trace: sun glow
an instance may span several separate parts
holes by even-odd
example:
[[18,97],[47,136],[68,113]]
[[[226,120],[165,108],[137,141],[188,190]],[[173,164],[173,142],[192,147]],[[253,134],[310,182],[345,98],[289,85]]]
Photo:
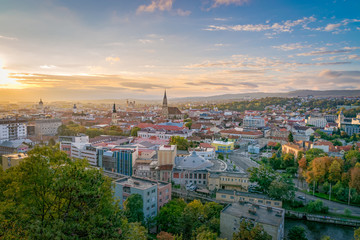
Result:
[[21,88],[21,84],[19,83],[14,79],[9,77],[9,75],[8,71],[4,69],[4,65],[2,60],[0,58],[0,88]]

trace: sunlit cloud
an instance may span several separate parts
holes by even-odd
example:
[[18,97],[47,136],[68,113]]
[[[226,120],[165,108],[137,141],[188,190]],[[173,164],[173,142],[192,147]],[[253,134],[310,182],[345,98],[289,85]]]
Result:
[[120,61],[120,58],[118,57],[113,57],[109,56],[111,57],[106,57],[106,59],[105,60],[111,64],[113,64]]
[[299,49],[308,48],[312,47],[312,45],[303,45],[300,43],[293,43],[291,44],[285,44],[277,46],[272,46],[273,48],[285,51],[295,50]]
[[214,8],[218,7],[222,5],[228,6],[229,5],[237,5],[239,6],[244,4],[249,3],[249,0],[214,0],[212,6],[212,8]]

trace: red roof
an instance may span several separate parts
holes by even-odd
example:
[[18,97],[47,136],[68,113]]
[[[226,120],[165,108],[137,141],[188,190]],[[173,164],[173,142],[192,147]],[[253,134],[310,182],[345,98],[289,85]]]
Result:
[[213,146],[208,143],[200,143],[200,147],[203,148],[215,148]]
[[172,126],[164,125],[159,125],[148,123],[141,123],[136,126],[142,129],[147,128],[153,128],[157,130],[161,130],[162,129],[172,131],[178,131],[184,129],[183,127]]

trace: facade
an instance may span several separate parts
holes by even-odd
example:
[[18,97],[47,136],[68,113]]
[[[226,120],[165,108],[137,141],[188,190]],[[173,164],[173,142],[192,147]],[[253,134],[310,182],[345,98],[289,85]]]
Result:
[[36,120],[35,123],[35,135],[40,136],[54,136],[58,133],[58,129],[62,124],[61,120],[59,119],[42,119],[40,120]]
[[27,123],[25,120],[13,119],[0,119],[0,143],[4,141],[11,141],[15,140],[24,139],[27,137]]
[[266,123],[265,119],[261,117],[253,116],[245,116],[243,120],[243,125],[244,127],[257,128],[265,127]]
[[224,190],[228,190],[247,191],[250,184],[250,182],[247,174],[238,172],[209,172],[208,175],[208,188],[210,191],[222,189]]
[[89,142],[89,137],[85,135],[81,135],[77,136],[61,136],[59,137],[60,147],[61,150],[67,153],[68,156],[72,158],[76,158],[81,159],[86,158],[91,166],[98,166],[97,162],[98,156],[98,151],[96,148],[92,147],[90,143]]
[[5,171],[9,168],[15,166],[16,166],[24,159],[28,157],[29,156],[25,153],[15,153],[17,154],[12,154],[2,155],[2,161],[1,163],[3,171]]
[[138,194],[142,196],[143,202],[143,206],[144,218],[147,219],[151,217],[155,217],[160,209],[164,205],[171,200],[171,183],[159,181],[152,180],[144,178],[136,177],[123,177],[115,180],[114,194],[115,198],[119,200],[122,207],[126,199],[132,194]]
[[171,137],[176,136],[182,137],[186,138],[192,135],[191,132],[185,129],[176,131],[165,130],[163,129],[157,130],[149,128],[147,128],[138,131],[138,137],[145,138],[153,138],[155,137],[162,140],[170,140]]
[[185,157],[177,157],[175,160],[175,165],[173,169],[172,178],[173,182],[183,186],[191,183],[197,185],[201,186],[206,187],[208,183],[207,178],[208,169],[215,165],[211,161],[207,160],[202,157],[198,155],[196,151],[193,151],[191,154]]
[[282,153],[290,153],[294,155],[295,157],[296,158],[297,158],[299,153],[301,152],[305,152],[305,150],[301,147],[295,144],[291,143],[287,143],[282,145]]
[[158,154],[158,166],[170,165],[174,165],[177,152],[177,146],[175,145],[163,145],[159,147]]
[[325,117],[314,117],[310,116],[306,121],[307,124],[312,125],[316,127],[322,128],[326,127],[327,123],[327,119],[326,121]]
[[114,149],[109,150],[105,148],[98,148],[98,165],[106,170],[122,174],[128,176],[132,176],[135,162],[138,157],[138,147],[126,146],[122,147],[118,147]]
[[261,205],[248,203],[231,203],[221,211],[220,218],[220,226],[221,238],[232,239],[234,233],[239,231],[240,224],[242,220],[247,220],[252,221],[257,224],[261,224],[266,232],[271,235],[273,240],[282,240],[284,237],[284,227],[285,211],[284,209]]
[[215,152],[218,153],[231,153],[234,149],[234,142],[215,141],[214,141],[210,144],[215,148]]
[[221,189],[216,192],[216,200],[228,202],[245,202],[274,207],[282,207],[282,201],[269,198],[267,195],[251,193],[247,192],[243,192],[228,190]]

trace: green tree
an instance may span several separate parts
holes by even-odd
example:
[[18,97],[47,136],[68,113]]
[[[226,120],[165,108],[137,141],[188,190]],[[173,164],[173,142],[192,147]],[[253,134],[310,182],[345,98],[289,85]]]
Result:
[[262,165],[259,167],[253,167],[248,170],[248,171],[250,174],[250,179],[249,177],[250,182],[256,182],[260,188],[262,192],[268,193],[269,188],[271,184],[279,175],[274,170],[269,167]]
[[354,239],[356,240],[360,240],[360,228],[357,228],[354,232]]
[[182,150],[187,150],[189,146],[189,144],[188,140],[183,137],[177,136],[173,136],[172,138],[171,136],[170,143],[172,145],[177,145],[177,149]]
[[85,134],[89,136],[89,138],[93,138],[104,134],[104,133],[101,129],[93,128],[89,128],[88,130],[87,128]]
[[182,232],[182,214],[186,206],[185,200],[181,199],[173,199],[161,208],[156,218],[160,230],[163,231],[175,234],[178,234]]
[[128,219],[129,222],[143,222],[144,218],[143,207],[143,200],[141,195],[137,194],[131,194],[125,201],[123,205],[124,205],[124,211],[125,215]]
[[290,201],[294,199],[295,195],[295,190],[294,185],[292,182],[291,178],[280,177],[272,181],[272,182],[269,187],[268,193],[269,197],[280,200],[285,200]]
[[49,146],[54,146],[56,143],[54,139],[52,138],[51,138],[48,143]]
[[289,231],[287,237],[288,240],[307,240],[307,238],[305,233],[305,229],[303,227],[299,226],[293,226]]
[[139,127],[133,127],[131,130],[130,135],[133,136],[137,137],[138,135],[138,131],[141,130]]
[[271,235],[270,235],[264,230],[262,225],[258,224],[255,225],[253,222],[243,219],[240,224],[240,227],[239,232],[233,234],[233,240],[270,240],[272,239]]
[[306,159],[308,163],[312,161],[314,159],[318,157],[321,157],[326,156],[325,152],[321,149],[313,148],[306,151],[305,156]]
[[89,167],[86,160],[71,161],[65,153],[54,147],[37,147],[28,153],[29,157],[18,165],[0,174],[0,184],[2,191],[0,191],[0,235],[5,239],[19,239],[23,238],[30,239],[97,239],[101,238],[106,239],[122,238],[118,231],[126,230],[128,226],[123,224],[123,218],[118,206],[115,204],[111,189],[111,179],[107,178],[97,169]]
[[292,132],[290,132],[288,136],[288,142],[294,142],[294,138]]
[[320,200],[315,200],[317,201],[310,202],[306,207],[308,212],[313,213],[326,213],[328,212],[328,208],[327,206],[323,206],[323,202]]

